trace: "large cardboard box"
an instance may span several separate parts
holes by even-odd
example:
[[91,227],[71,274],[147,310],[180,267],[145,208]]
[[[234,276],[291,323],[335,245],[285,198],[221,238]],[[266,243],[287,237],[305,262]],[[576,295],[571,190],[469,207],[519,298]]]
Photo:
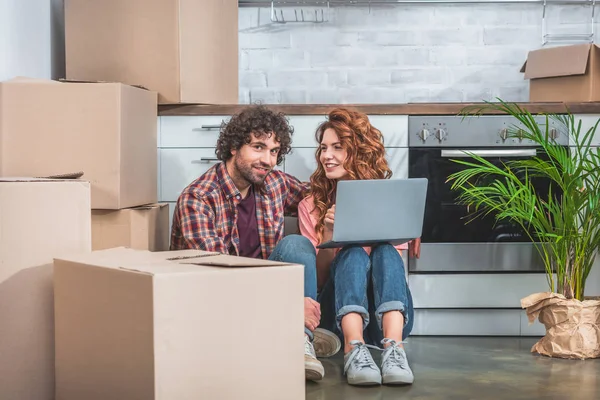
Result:
[[220,399],[304,400],[305,396],[303,333],[303,266],[190,250],[170,252],[153,252],[121,248],[98,251],[85,255],[56,259],[54,264],[56,347],[56,397],[62,400],[165,400]]
[[39,400],[54,400],[54,321],[52,267],[54,257],[80,252],[89,253],[91,249],[90,186],[88,182],[32,179],[0,179],[0,399]]
[[82,83],[16,78],[0,84],[0,116],[0,136],[2,143],[2,152],[3,176],[51,176],[80,171],[84,173],[83,178],[92,182],[92,209],[117,209],[157,202],[157,93],[118,83]]
[[524,79],[530,79],[530,102],[577,102],[600,101],[600,50],[596,44],[580,44],[574,45],[545,48],[529,52],[527,59],[520,71],[524,73]]
[[160,203],[119,210],[92,210],[92,250],[99,250],[117,247],[127,247],[140,250],[159,251],[168,251],[170,242],[169,221],[169,210],[168,203]]
[[133,85],[141,85],[159,93],[159,103],[189,103],[234,104],[238,102],[238,0],[65,0],[66,75],[68,79],[100,80],[117,81]]

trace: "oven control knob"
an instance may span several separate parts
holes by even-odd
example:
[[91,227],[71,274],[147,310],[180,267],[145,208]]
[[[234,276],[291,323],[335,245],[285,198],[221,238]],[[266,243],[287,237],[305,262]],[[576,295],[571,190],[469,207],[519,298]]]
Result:
[[422,130],[418,132],[418,136],[424,143],[426,140],[430,135],[430,133],[428,129],[424,128]]
[[559,134],[558,130],[555,128],[551,128],[549,131],[549,135],[550,139],[556,140],[558,138]]
[[438,140],[441,143],[447,135],[447,132],[443,129],[441,128],[436,131],[435,136]]
[[500,130],[499,134],[500,138],[504,141],[508,138],[508,130],[509,129],[505,128],[501,130]]

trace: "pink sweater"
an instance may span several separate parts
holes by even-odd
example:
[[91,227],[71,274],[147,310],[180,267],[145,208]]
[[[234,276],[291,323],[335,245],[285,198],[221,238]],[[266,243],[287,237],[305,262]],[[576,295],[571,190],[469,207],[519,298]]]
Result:
[[[320,251],[317,248],[318,242],[315,228],[317,223],[317,217],[316,210],[313,212],[314,206],[313,196],[305,197],[299,204],[298,209],[299,230],[301,234],[309,239],[315,248],[317,253]],[[408,242],[401,245],[395,246],[398,251],[408,249]],[[365,251],[370,255],[370,247],[364,247]],[[335,250],[336,255],[339,250],[339,248]]]

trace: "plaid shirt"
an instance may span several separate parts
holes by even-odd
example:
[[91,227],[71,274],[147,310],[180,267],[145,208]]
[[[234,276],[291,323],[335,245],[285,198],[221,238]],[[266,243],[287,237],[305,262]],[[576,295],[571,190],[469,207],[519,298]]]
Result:
[[[174,213],[171,237],[171,250],[198,249],[235,255],[239,255],[239,236],[237,226],[238,211],[237,206],[241,200],[241,194],[228,174],[225,163],[218,163],[184,189],[178,199]],[[296,216],[298,204],[306,194],[308,184],[280,171],[272,170],[267,176],[262,187],[255,189],[256,207],[256,214],[262,257],[267,259],[283,236],[284,230],[284,215]]]

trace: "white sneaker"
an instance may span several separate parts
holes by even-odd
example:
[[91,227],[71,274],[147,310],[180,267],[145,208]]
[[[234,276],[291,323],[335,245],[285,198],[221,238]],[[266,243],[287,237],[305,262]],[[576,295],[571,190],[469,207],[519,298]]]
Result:
[[384,351],[382,355],[382,361],[381,365],[383,384],[412,384],[414,381],[414,375],[408,363],[406,354],[403,348],[398,346],[398,345],[394,340],[388,339],[384,339],[380,342],[383,344],[390,344]]
[[337,335],[327,330],[321,328],[317,328],[313,333],[313,344],[315,352],[317,357],[321,358],[321,357],[325,358],[330,357],[338,353],[341,348],[341,342]]
[[324,375],[324,369],[320,361],[316,357],[314,348],[312,343],[309,338],[305,334],[305,352],[304,356],[305,368],[305,375],[306,379],[314,381],[323,379]]
[[374,361],[367,347],[364,343],[357,341],[352,341],[349,343],[355,347],[349,353],[344,356],[344,372],[347,376],[348,383],[352,385],[381,385],[381,374],[380,370]]

